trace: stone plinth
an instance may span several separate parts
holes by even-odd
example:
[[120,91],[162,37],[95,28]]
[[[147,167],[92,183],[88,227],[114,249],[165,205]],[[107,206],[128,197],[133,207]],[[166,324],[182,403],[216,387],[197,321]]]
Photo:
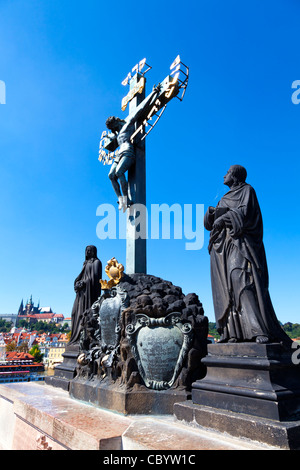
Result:
[[300,369],[298,365],[294,365],[291,359],[292,350],[287,351],[279,344],[236,343],[232,344],[216,344],[208,346],[208,355],[201,360],[207,366],[207,373],[204,379],[196,381],[192,388],[192,399],[194,403],[230,411],[281,421],[298,418],[300,410]]
[[182,403],[178,403],[174,405],[174,415],[178,421],[197,429],[201,432],[206,431],[217,432],[221,441],[229,436],[235,437],[256,444],[271,446],[283,450],[299,450],[300,446],[300,421],[281,422],[273,420],[261,418],[244,414],[221,410],[216,408],[193,404],[190,400]]
[[79,354],[79,345],[70,345],[72,346],[67,346],[66,351],[62,354],[64,359],[63,362],[55,367],[54,375],[52,376],[45,377],[45,382],[49,385],[60,388],[64,390],[68,391],[70,386],[70,381],[76,376],[77,358]]
[[285,350],[280,344],[260,344],[252,343],[230,344],[208,345],[208,354],[203,361],[207,368],[207,373],[204,379],[196,381],[192,387],[192,401],[174,405],[174,413],[177,419],[206,428],[212,429],[232,435],[260,441],[267,444],[287,449],[298,449],[300,445],[300,370],[298,365],[293,364],[291,357],[292,351]]
[[[152,275],[140,274],[124,274],[119,283],[104,292],[99,300],[90,311],[86,312],[82,322],[82,340],[80,344],[81,350],[75,378],[70,381],[69,391],[72,398],[106,409],[126,414],[173,414],[174,403],[188,399],[191,395],[191,383],[205,376],[205,368],[201,363],[201,358],[206,355],[207,347],[208,318],[204,316],[203,307],[197,295],[193,293],[185,295],[179,286],[175,286],[170,282]],[[55,376],[51,384],[55,383]]]
[[72,398],[109,410],[116,411],[125,415],[135,415],[139,414],[150,415],[160,415],[173,414],[173,408],[175,403],[184,401],[190,397],[190,393],[182,389],[156,390],[151,390],[141,386],[133,387],[129,389],[126,386],[114,385],[110,383],[99,383],[99,381],[85,381],[76,379],[71,382],[69,393]]

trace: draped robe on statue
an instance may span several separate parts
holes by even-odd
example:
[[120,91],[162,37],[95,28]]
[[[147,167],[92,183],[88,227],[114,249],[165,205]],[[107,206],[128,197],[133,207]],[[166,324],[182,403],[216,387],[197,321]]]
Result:
[[[206,212],[204,220],[205,228],[211,232],[210,236],[209,249],[211,260],[211,276],[213,299],[217,327],[223,341],[234,339],[240,341],[254,341],[257,336],[267,336],[271,342],[281,342],[290,343],[290,340],[281,327],[276,317],[268,290],[269,286],[268,270],[263,240],[263,225],[261,212],[255,191],[248,183],[240,183],[225,194],[218,204],[214,213]],[[223,220],[226,226],[220,230],[214,229],[213,224],[220,216]]]
[[100,280],[102,276],[102,263],[97,257],[89,259],[84,262],[82,271],[81,272],[74,282],[74,286],[76,294],[76,298],[73,306],[71,319],[72,321],[72,325],[71,338],[69,344],[74,344],[79,342],[81,330],[81,325],[80,325],[83,313],[92,306],[93,303],[97,300],[101,293],[101,289]]

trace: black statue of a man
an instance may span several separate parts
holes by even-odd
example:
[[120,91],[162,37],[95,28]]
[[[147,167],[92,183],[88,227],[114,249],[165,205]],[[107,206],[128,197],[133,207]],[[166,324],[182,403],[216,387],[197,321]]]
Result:
[[85,259],[82,270],[78,277],[74,280],[74,288],[76,295],[72,311],[71,320],[72,324],[71,335],[69,345],[78,343],[80,338],[81,328],[81,321],[83,313],[91,307],[94,302],[98,299],[101,293],[101,289],[100,280],[102,276],[102,264],[97,255],[97,248],[92,245],[86,247],[85,252]]
[[211,260],[211,277],[213,298],[216,320],[221,342],[237,342],[254,341],[258,343],[279,342],[290,343],[290,340],[281,327],[276,317],[269,294],[268,283],[268,271],[263,240],[263,225],[261,212],[255,191],[246,181],[247,173],[245,168],[239,165],[232,165],[224,177],[224,182],[230,189],[221,199],[216,208],[210,206],[205,215],[204,222],[205,228],[210,231],[209,249]]
[[112,131],[113,134],[117,136],[117,141],[119,148],[119,153],[115,158],[109,173],[109,177],[112,183],[113,188],[118,198],[118,202],[119,210],[123,209],[124,213],[132,201],[129,200],[128,189],[128,183],[125,174],[134,163],[135,161],[135,151],[133,142],[130,140],[135,130],[135,125],[140,118],[148,111],[155,101],[161,88],[160,83],[158,86],[154,86],[152,92],[136,109],[136,111],[129,115],[128,119],[126,121],[114,116],[111,116],[107,119],[106,124],[107,128]]

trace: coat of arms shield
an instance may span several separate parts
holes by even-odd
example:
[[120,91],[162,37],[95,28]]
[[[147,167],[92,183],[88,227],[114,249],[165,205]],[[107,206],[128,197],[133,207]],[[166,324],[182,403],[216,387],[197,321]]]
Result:
[[139,372],[146,386],[151,389],[162,390],[172,387],[182,368],[183,363],[190,348],[193,336],[192,324],[188,322],[181,322],[181,313],[170,313],[166,317],[160,318],[151,318],[144,314],[137,314],[135,317],[135,322],[126,326],[126,334],[131,346],[132,352],[137,364]]

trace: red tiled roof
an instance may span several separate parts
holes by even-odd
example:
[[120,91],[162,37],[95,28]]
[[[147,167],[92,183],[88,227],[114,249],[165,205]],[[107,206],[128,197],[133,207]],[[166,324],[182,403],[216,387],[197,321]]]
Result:
[[12,351],[6,353],[6,359],[9,360],[34,360],[34,358],[31,354],[23,352]]
[[55,314],[51,313],[41,313],[39,314],[31,314],[26,317],[31,318],[42,319],[49,318],[53,318]]

